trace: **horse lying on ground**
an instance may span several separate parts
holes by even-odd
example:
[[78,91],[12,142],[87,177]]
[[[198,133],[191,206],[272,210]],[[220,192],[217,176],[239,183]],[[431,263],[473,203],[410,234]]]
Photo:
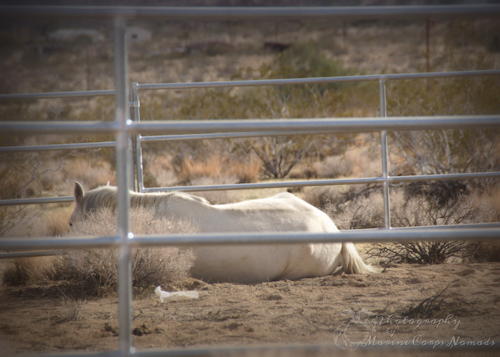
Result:
[[[250,283],[287,279],[294,280],[309,277],[317,277],[332,274],[339,265],[342,256],[343,262],[342,270],[346,273],[378,273],[379,269],[366,265],[352,243],[312,243],[306,244],[207,246],[194,247],[196,258],[190,274],[194,277],[208,281]],[[223,205],[212,205],[205,199],[185,193],[176,192],[164,193],[140,193],[130,192],[130,207],[140,207],[151,208],[157,217],[191,221],[200,233],[281,232],[305,232],[314,233],[339,232],[332,220],[323,212],[289,193],[281,193],[270,198],[258,199]],[[116,208],[117,187],[105,186],[94,189],[85,194],[81,185],[77,182],[74,189],[75,209],[70,219],[70,225],[84,218],[90,211],[103,207]]]

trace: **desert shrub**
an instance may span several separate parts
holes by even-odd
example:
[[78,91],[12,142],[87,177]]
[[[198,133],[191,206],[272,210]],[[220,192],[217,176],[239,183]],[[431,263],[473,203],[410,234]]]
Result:
[[475,262],[500,262],[500,243],[493,241],[482,241],[478,242],[474,242],[469,244],[469,259]]
[[[6,230],[0,232],[0,236],[5,238],[28,237],[60,236],[69,233],[69,227],[68,222],[71,213],[68,208],[57,208],[47,209],[42,206],[36,207],[25,206],[23,210],[13,209],[14,214],[6,218],[11,223],[4,225],[3,221],[1,228]],[[2,276],[2,280],[5,285],[11,286],[15,286],[39,283],[52,280],[57,276],[57,271],[56,267],[60,261],[60,257],[48,256],[50,257],[17,258],[7,265]]]
[[[391,227],[409,227],[479,223],[495,221],[498,212],[494,206],[488,205],[483,196],[478,194],[463,195],[453,201],[449,201],[445,204],[440,203],[437,199],[432,197],[418,196],[407,198],[403,189],[391,191]],[[472,260],[479,260],[482,252],[486,249],[488,243],[480,243],[461,241],[426,241],[424,242],[407,242],[379,243],[373,244],[367,253],[371,258],[377,258],[384,262],[403,263],[435,264],[442,263],[454,258]],[[339,229],[356,229],[379,228],[384,226],[384,217],[383,198],[381,193],[372,193],[371,195],[361,197],[344,207],[332,204],[326,206],[325,210],[330,216]],[[483,259],[493,259],[486,255]]]
[[171,159],[168,155],[157,155],[153,153],[148,153],[148,155],[143,157],[143,164],[144,186],[147,187],[166,187],[174,185],[177,180],[174,170],[172,166]]
[[[201,90],[192,91],[180,100],[176,100],[168,116],[181,119],[200,119],[291,118],[349,116],[373,113],[372,105],[376,102],[375,91],[371,91],[361,85],[355,84],[340,84],[263,87]],[[292,78],[346,75],[352,73],[338,62],[330,59],[312,43],[308,42],[295,45],[278,55],[269,63],[263,64],[257,69],[250,68],[242,69],[233,75],[233,79],[257,79]],[[282,178],[287,176],[293,167],[309,155],[310,149],[317,143],[312,136],[291,136],[287,137],[266,138],[239,140],[237,145],[233,145],[232,154],[238,157],[248,157],[253,154],[261,161],[262,175],[269,178]],[[341,86],[344,91],[338,91]]]
[[[104,296],[116,291],[117,285],[117,275],[118,267],[116,250],[107,249],[105,250],[80,250],[70,251],[64,261],[58,268],[59,279],[68,279],[75,282],[82,282],[87,286],[91,295]],[[132,283],[135,287],[174,281],[187,277],[194,260],[194,254],[191,249],[169,248],[140,248],[132,250]],[[153,213],[143,208],[131,209],[131,230],[137,234],[193,233],[195,229],[189,222],[175,221],[155,218]],[[71,235],[75,236],[88,235],[114,235],[116,231],[116,216],[111,210],[103,209],[93,213],[85,221],[74,224]]]
[[[406,174],[441,174],[495,171],[500,170],[500,158],[493,153],[498,151],[499,145],[498,141],[499,133],[496,129],[449,129],[445,130],[396,132],[389,133],[393,149],[392,153],[399,162],[392,169],[391,175]],[[427,80],[408,81],[393,81],[389,84],[387,100],[388,116],[440,115],[483,115],[500,113],[500,79],[494,76],[479,76],[474,77]],[[493,57],[483,52],[472,54],[460,54],[456,51],[448,49],[445,54],[451,70],[480,70],[496,68]],[[461,185],[484,188],[495,183],[493,179],[462,182]],[[443,182],[434,184],[442,190],[450,189],[458,193],[461,188]]]
[[262,137],[262,138],[245,141],[245,145],[240,145],[240,151],[250,157],[254,153],[261,161],[262,172],[265,178],[283,178],[288,176],[291,171],[307,154],[313,144],[311,136],[291,138],[293,137],[280,136],[271,138]]
[[[5,238],[28,237],[61,236],[69,233],[69,227],[68,223],[71,212],[68,207],[47,208],[42,205],[37,206],[24,206],[20,208],[5,207],[4,209],[11,209],[11,215],[7,216],[0,226],[0,236]],[[7,265],[3,273],[2,278],[3,283],[8,286],[19,286],[45,282],[53,280],[57,277],[57,268],[62,258],[59,256],[50,256],[46,257],[17,258]]]
[[[445,203],[441,202],[438,198],[418,196],[408,200],[392,214],[391,218],[394,226],[398,227],[411,226],[451,225],[473,223],[487,222],[491,221],[492,213],[489,207],[481,205],[480,201],[477,196],[472,194],[467,196],[463,195],[454,200],[450,200]],[[429,241],[427,242],[398,242],[383,246],[376,245],[370,253],[386,259],[393,262],[422,263],[432,264],[443,263],[453,258],[464,259],[474,258],[471,250],[477,243],[465,241]]]
[[329,212],[332,212],[332,207],[336,206],[340,203],[345,203],[345,188],[337,186],[320,186],[318,187],[312,187],[304,189],[304,200],[310,204],[320,209],[325,210],[329,210]]
[[410,318],[416,318],[423,319],[432,317],[433,318],[437,318],[451,316],[470,316],[479,313],[472,304],[468,302],[464,299],[448,292],[447,291],[448,287],[447,287],[441,291],[436,293],[429,297],[424,299],[417,304],[412,305],[405,308],[401,311],[401,315]]
[[198,160],[193,160],[188,157],[184,157],[180,164],[178,176],[181,182],[186,183],[198,178],[207,177],[215,178],[222,175],[222,165],[221,158],[214,156],[210,156],[206,161]]
[[355,200],[347,200],[350,191],[345,195],[338,196],[336,200],[326,204],[324,210],[332,219],[339,229],[343,230],[354,229],[378,228],[384,226],[384,218],[383,197],[380,193],[376,193],[369,195],[365,195],[360,197]]
[[355,146],[347,148],[342,154],[326,157],[323,161],[317,162],[313,165],[319,178],[333,178],[341,176],[347,177],[351,176],[364,177],[372,177],[381,175],[381,168],[380,149],[379,145],[372,145],[370,143],[364,147],[357,144]]
[[[343,63],[331,59],[312,42],[303,42],[294,44],[288,49],[284,51],[276,57],[274,61],[262,65],[259,69],[261,77],[268,78],[297,78],[320,77],[344,76],[354,74],[353,70],[344,68]],[[356,84],[329,83],[311,86],[317,89],[318,93],[323,93],[330,89],[336,90],[340,88],[356,87]],[[307,86],[288,87],[278,87],[285,96],[291,94],[294,89],[308,96],[312,93]]]
[[254,183],[258,181],[260,177],[261,167],[259,162],[254,155],[251,155],[245,159],[239,160],[236,158],[231,160],[228,164],[228,174],[233,175],[238,178],[238,183]]
[[257,182],[259,177],[260,167],[259,163],[253,155],[241,158],[221,154],[219,155],[212,154],[204,160],[202,159],[195,160],[188,156],[177,155],[172,161],[171,165],[175,171],[179,181],[182,184],[188,184],[195,185],[195,181],[199,182],[202,179],[209,178],[218,181],[227,181],[227,183],[242,183]]
[[[112,249],[105,250],[79,250],[69,251],[63,257],[43,257],[15,259],[5,270],[2,279],[5,285],[23,285],[51,280],[69,280],[75,283],[83,283],[90,295],[104,296],[114,292],[117,286],[117,251]],[[132,256],[132,267],[133,283],[135,287],[178,280],[188,276],[190,268],[194,260],[194,253],[189,249],[182,249],[170,248],[149,248],[133,249]],[[131,210],[131,229],[137,234],[193,233],[196,229],[188,222],[177,222],[155,218],[152,213],[141,208]],[[108,209],[92,213],[87,220],[74,225],[70,235],[74,236],[93,235],[103,236],[116,234],[116,215]],[[28,230],[18,227],[8,236],[46,236],[50,234],[67,233],[68,228],[69,214],[63,214],[64,219],[59,219],[56,223],[51,221],[50,217],[38,218],[32,224],[36,229]],[[60,227],[63,220],[66,228]]]

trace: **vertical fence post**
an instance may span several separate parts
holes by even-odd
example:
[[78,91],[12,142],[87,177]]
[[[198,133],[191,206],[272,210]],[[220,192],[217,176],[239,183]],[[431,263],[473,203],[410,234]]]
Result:
[[136,191],[135,180],[134,164],[133,153],[134,144],[133,139],[134,136],[129,136],[128,139],[127,158],[130,165],[130,166],[127,167],[127,172],[129,176],[128,184],[128,188],[132,191]]
[[[382,167],[382,173],[384,180],[383,185],[384,207],[384,220],[386,229],[390,229],[390,204],[388,176],[388,160],[387,137],[387,131],[383,130],[381,133],[381,145]],[[380,107],[380,117],[387,117],[386,108],[386,92],[385,79],[383,78],[379,80]]]
[[[135,137],[135,143],[136,165],[137,187],[137,192],[142,192],[144,187],[143,172],[143,160],[142,156],[141,135],[137,134]],[[134,121],[139,122],[140,120],[140,102],[138,92],[138,83],[134,82],[131,87],[132,89],[132,99],[133,105]]]
[[119,348],[123,355],[128,356],[130,352],[131,342],[131,296],[132,292],[131,283],[131,271],[129,237],[129,165],[130,161],[129,138],[126,131],[130,113],[129,104],[127,70],[126,36],[125,38],[126,26],[125,19],[121,16],[117,16],[114,21],[114,65],[115,95],[115,120],[120,126],[120,131],[117,135],[116,141],[117,179],[118,192],[117,199],[118,229],[117,233],[121,240],[118,257],[118,292],[119,304],[118,308],[119,324]]

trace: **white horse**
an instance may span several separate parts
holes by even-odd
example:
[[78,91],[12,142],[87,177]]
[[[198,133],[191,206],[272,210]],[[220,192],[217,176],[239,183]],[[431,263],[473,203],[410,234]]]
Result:
[[[191,273],[193,277],[209,281],[249,283],[287,279],[294,280],[309,277],[325,276],[333,273],[343,259],[343,271],[347,273],[377,273],[381,270],[365,264],[352,243],[334,243],[322,244],[311,243],[303,244],[208,246],[194,247],[196,257]],[[170,219],[189,220],[197,227],[200,233],[281,232],[307,232],[314,233],[339,232],[332,220],[323,212],[289,193],[281,193],[269,198],[251,200],[232,204],[212,205],[205,199],[184,193],[177,192],[167,193],[140,193],[130,192],[130,207],[148,207],[158,216]],[[117,187],[107,186],[99,187],[85,194],[81,185],[77,182],[74,189],[75,209],[70,219],[70,225],[85,218],[89,211],[102,207],[116,208]]]

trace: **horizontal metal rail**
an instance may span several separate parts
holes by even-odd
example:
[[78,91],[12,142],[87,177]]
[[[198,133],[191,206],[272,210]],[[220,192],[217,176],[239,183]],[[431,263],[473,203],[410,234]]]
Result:
[[137,235],[128,243],[133,247],[171,246],[214,245],[226,245],[230,244],[239,245],[280,244],[325,243],[341,243],[345,242],[360,243],[391,242],[404,242],[450,240],[469,240],[473,241],[486,240],[494,240],[500,238],[500,228],[466,229],[438,229],[429,228],[414,230],[389,230],[385,229],[370,231],[353,230],[336,233],[299,233],[295,232],[277,233],[237,233],[187,235],[171,235],[167,236],[155,235]]
[[459,173],[447,174],[425,175],[397,176],[388,177],[388,182],[392,183],[399,182],[431,181],[459,180],[480,179],[492,178],[496,178],[500,177],[500,172],[481,172],[477,173]]
[[475,116],[427,116],[378,118],[380,117],[303,119],[231,120],[190,120],[168,121],[147,121],[135,122],[129,121],[125,128],[121,128],[117,122],[70,122],[66,121],[54,122],[14,122],[8,121],[0,122],[0,132],[7,133],[27,134],[35,132],[40,135],[49,134],[61,134],[78,132],[79,134],[104,133],[109,134],[116,133],[121,129],[126,130],[128,134],[156,134],[166,132],[170,134],[197,134],[201,133],[254,132],[285,131],[289,133],[296,132],[298,136],[303,131],[342,132],[366,132],[386,130],[396,131],[417,130],[456,129],[498,128],[500,124],[500,115],[479,115]]
[[100,248],[118,248],[123,242],[120,236],[104,236],[106,237],[88,238],[81,237],[69,238],[57,238],[51,237],[27,239],[0,239],[0,251],[6,251],[23,250],[28,249],[35,250],[42,249],[77,249]]
[[149,188],[144,188],[142,192],[169,192],[176,191],[189,192],[212,191],[238,190],[251,189],[262,189],[279,188],[294,187],[317,186],[340,185],[358,184],[381,183],[385,180],[381,177],[373,177],[371,178],[360,178],[342,179],[320,180],[312,180],[277,182],[270,182],[238,184],[214,185],[186,186],[161,187]]
[[224,139],[247,138],[255,137],[272,136],[304,135],[319,135],[324,134],[324,131],[306,131],[299,133],[295,132],[279,131],[275,131],[271,132],[258,132],[236,133],[225,133],[203,134],[179,135],[169,135],[147,136],[140,136],[140,142],[172,141],[204,140],[207,139]]
[[[179,347],[164,349],[158,349],[138,350],[134,347],[131,348],[131,353],[124,353],[120,351],[81,353],[58,353],[57,357],[102,357],[106,356],[113,357],[124,357],[132,355],[135,357],[198,357],[229,356],[234,357],[238,356],[259,355],[271,356],[278,355],[287,355],[288,352],[293,356],[325,355],[327,353],[332,356],[340,355],[357,356],[379,355],[385,352],[388,356],[417,354],[428,355],[430,352],[433,356],[441,353],[447,355],[450,353],[450,347],[445,345],[421,344],[412,344],[404,346],[399,345],[389,346],[373,345],[365,348],[360,346],[356,351],[339,354],[339,347],[333,343],[291,343],[287,344],[275,343],[268,344],[237,346],[223,346]],[[458,346],[454,346],[451,350],[459,353],[468,352],[474,352],[478,356],[485,354],[490,357],[494,351],[500,351],[500,341],[489,339],[487,344],[477,345],[470,343]],[[55,354],[37,354],[37,356],[44,357],[52,356]],[[19,357],[29,357],[33,354],[26,355],[20,354]]]
[[[75,91],[55,92],[33,93],[27,93],[5,94],[0,94],[0,100],[7,100],[30,99],[36,99],[59,98],[72,98],[81,97],[104,96],[115,96],[115,90],[88,90],[86,91]],[[0,12],[2,11],[2,7],[0,7]]]
[[0,132],[5,133],[11,133],[28,135],[35,133],[38,135],[61,134],[72,134],[76,133],[81,134],[116,134],[121,128],[119,124],[115,121],[106,122],[98,121],[59,121],[55,122],[39,121],[0,121]]
[[418,130],[455,129],[499,128],[500,122],[500,115],[479,115],[477,116],[436,116],[430,117],[420,116],[410,117],[366,118],[340,118],[306,119],[224,120],[190,120],[168,121],[151,121],[131,122],[128,126],[128,132],[132,134],[156,134],[164,132],[171,134],[191,134],[204,133],[278,131],[296,132],[309,131],[338,132],[366,132],[386,130],[397,131]]
[[[500,222],[498,223],[489,223],[450,225],[446,226],[426,226],[404,227],[394,227],[390,230],[405,230],[426,229],[424,230],[433,229],[473,229],[496,228],[500,228]],[[31,257],[48,256],[63,255],[69,253],[65,251],[31,251],[27,252],[23,251],[24,252],[16,252],[4,253],[0,254],[0,260],[5,259],[26,258]],[[378,230],[385,230],[385,228],[374,228],[370,229],[361,229],[357,232],[366,232]],[[349,230],[340,230],[341,233],[345,233],[349,232]]]
[[[268,182],[258,183],[238,184],[191,186],[157,187],[153,188],[144,188],[142,192],[165,192],[178,191],[189,192],[212,191],[238,190],[249,189],[261,189],[280,188],[295,187],[318,186],[325,186],[344,185],[359,184],[382,183],[385,181],[384,177],[373,177],[369,178],[358,178],[338,179],[316,180],[289,181],[279,182]],[[460,180],[495,178],[500,178],[500,172],[484,172],[482,173],[469,173],[453,174],[431,175],[398,176],[388,177],[390,183],[402,182],[429,181]]]
[[90,6],[4,6],[0,7],[0,17],[9,18],[15,17],[32,18],[83,18],[113,18],[117,16],[130,19],[156,19],[176,21],[187,20],[209,21],[222,20],[240,21],[245,20],[304,20],[327,19],[346,20],[369,19],[396,19],[457,18],[492,17],[500,13],[500,5],[442,5],[440,6],[377,6],[355,7],[221,7],[134,7]]
[[221,88],[232,87],[267,86],[286,85],[324,84],[333,83],[357,82],[368,81],[377,81],[381,79],[392,80],[425,79],[435,79],[440,78],[463,77],[500,75],[500,70],[479,70],[475,71],[466,71],[415,73],[387,74],[346,76],[328,77],[298,78],[286,79],[251,80],[231,81],[196,82],[186,83],[169,83],[137,84],[137,88],[142,90],[175,89]]
[[[383,183],[385,181],[383,177],[373,177],[369,178],[332,179],[326,180],[309,180],[295,181],[254,183],[244,184],[211,185],[197,186],[184,186],[143,188],[142,192],[170,192],[175,191],[190,192],[213,191],[278,188],[316,186],[328,186],[358,184]],[[395,176],[388,178],[388,182],[392,183],[401,182],[429,181],[460,180],[480,179],[495,178],[500,178],[500,172],[483,172],[481,173],[459,173],[453,174],[431,175]],[[72,196],[66,196],[62,197],[37,198],[25,199],[18,199],[0,200],[0,206],[59,203],[67,203],[75,201]]]
[[27,258],[45,256],[49,256],[62,255],[67,254],[67,252],[61,251],[34,251],[32,252],[24,252],[4,253],[0,253],[0,260],[7,259]]
[[[127,244],[131,247],[176,246],[190,246],[247,245],[280,244],[329,243],[340,243],[344,242],[361,243],[390,242],[403,242],[447,240],[469,240],[473,241],[488,240],[497,240],[500,236],[500,228],[465,228],[461,229],[451,228],[442,228],[438,229],[430,227],[418,229],[392,229],[343,231],[338,233],[319,233],[297,232],[273,233],[264,232],[256,233],[209,233],[189,235],[136,235],[130,234]],[[116,248],[126,243],[116,236],[94,238],[53,238],[49,237],[32,239],[0,239],[0,250],[7,251],[29,249],[77,249],[100,248]]]
[[[400,227],[390,227],[391,230],[424,229],[465,229],[463,228],[472,229],[497,228],[500,228],[500,222],[495,222],[491,223],[482,223],[460,224],[456,225],[434,226],[422,226]],[[373,228],[381,230],[386,228]],[[364,230],[359,230],[362,231]]]
[[[141,357],[160,357],[181,356],[185,357],[216,356],[237,356],[260,355],[272,356],[275,355],[287,355],[288,351],[293,356],[307,356],[322,355],[335,356],[339,355],[356,356],[381,355],[386,352],[388,356],[394,356],[398,354],[404,356],[415,354],[427,355],[432,353],[432,355],[441,353],[445,354],[449,354],[450,350],[450,346],[442,345],[438,346],[430,344],[413,344],[405,346],[387,346],[373,345],[366,347],[360,347],[353,351],[346,351],[349,353],[339,353],[339,347],[332,343],[308,344],[299,344],[278,344],[243,346],[234,346],[214,347],[216,346],[178,348],[163,350],[146,350],[134,352],[134,356]],[[488,340],[488,344],[479,345],[467,344],[463,346],[456,346],[452,349],[460,352],[471,351],[480,356],[484,353],[491,353],[500,350],[500,341]]]
[[[394,80],[462,77],[500,75],[500,70],[477,70],[475,71],[458,71],[446,72],[412,73],[388,74],[329,77],[298,78],[286,79],[253,80],[231,81],[197,82],[187,83],[167,83],[137,84],[137,88],[142,90],[165,89],[179,89],[212,88],[236,87],[259,86],[292,85],[317,84],[338,83],[350,82],[375,81],[382,79]],[[68,98],[100,96],[115,96],[115,90],[93,90],[91,91],[76,91],[54,92],[32,93],[0,94],[0,100],[27,99]]]
[[[136,84],[137,88],[142,89],[160,89],[195,88],[231,87],[308,84],[366,81],[373,81],[383,79],[415,79],[438,78],[479,76],[500,75],[500,70],[485,70],[477,71],[421,73],[368,75],[354,76],[307,78],[279,79],[267,80],[230,81],[220,82],[180,83],[146,84]],[[115,94],[115,90],[98,90],[94,91],[53,92],[39,93],[11,94],[4,94],[0,95],[0,100],[5,99],[31,99],[77,97],[100,96],[111,96]],[[209,134],[197,136],[158,136],[142,137],[140,141],[168,141],[187,140],[210,139],[255,137],[264,135],[269,136],[276,136],[289,135],[292,133],[284,132],[278,132],[260,133],[251,133],[231,134],[227,133],[215,134]],[[80,149],[102,147],[111,147],[115,145],[113,142],[105,142],[101,143],[95,143],[61,144],[47,145],[6,147],[0,148],[0,152],[11,152],[16,151],[20,152],[37,151]],[[303,133],[305,135],[319,134],[323,131]]]
[[24,146],[0,147],[0,153],[5,152],[27,152],[40,151],[63,150],[91,149],[100,148],[113,148],[117,145],[114,141],[112,142],[103,142],[81,143],[59,144],[44,145]]
[[[390,230],[425,230],[433,229],[431,230],[442,229],[475,229],[475,230],[487,228],[500,228],[500,222],[498,223],[488,223],[470,224],[466,224],[443,226],[427,226],[405,227],[394,227]],[[8,253],[0,254],[0,259],[9,259],[22,258],[44,256],[51,256],[69,254],[65,251],[31,251],[29,252],[22,252]],[[356,230],[359,232],[366,232],[380,230],[387,230],[384,228],[376,228],[372,229],[364,229]],[[341,233],[348,233],[350,230],[340,230]]]
[[36,198],[16,199],[12,199],[0,200],[0,206],[26,205],[33,204],[39,204],[62,203],[74,202],[74,197],[70,196],[63,196],[61,197],[54,197]]

